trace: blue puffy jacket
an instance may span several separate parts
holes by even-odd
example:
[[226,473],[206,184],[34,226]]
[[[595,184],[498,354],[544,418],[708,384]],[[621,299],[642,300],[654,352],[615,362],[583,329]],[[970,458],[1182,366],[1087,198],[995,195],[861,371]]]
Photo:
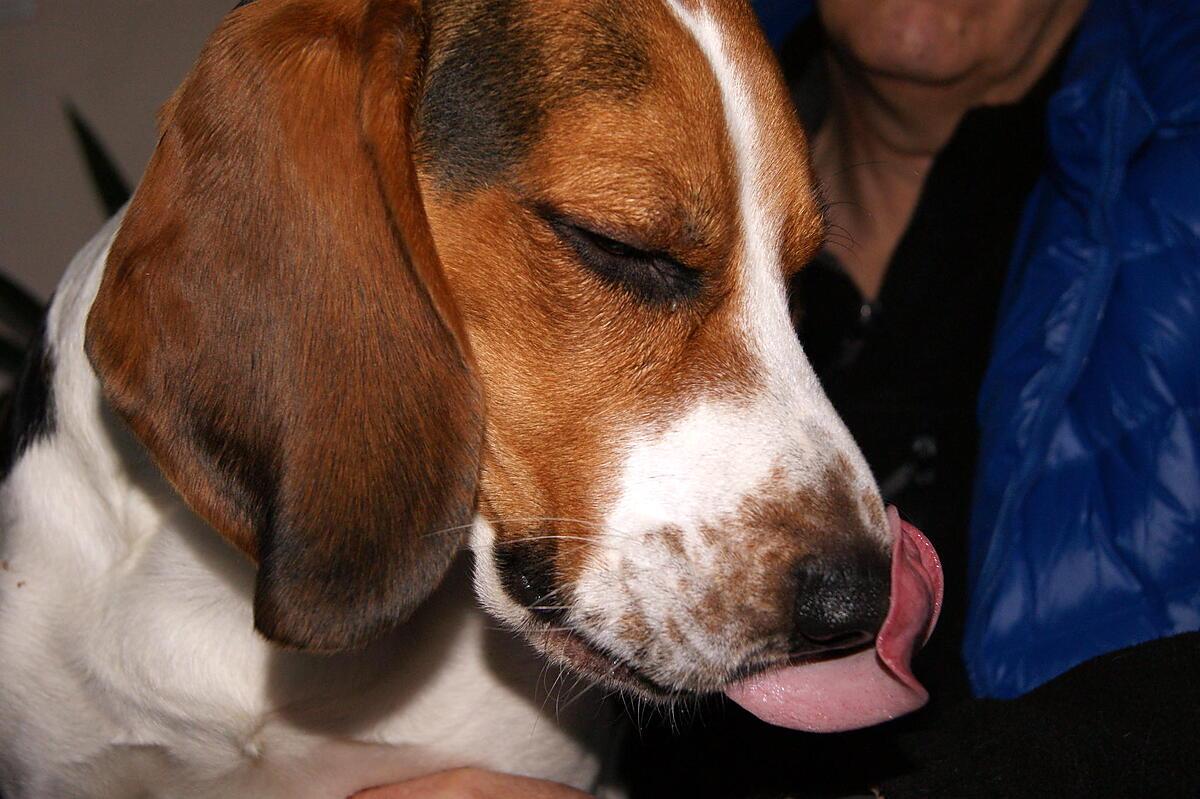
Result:
[[974,689],[979,695],[1013,698],[1093,656],[1152,639],[1200,628],[1200,3],[1095,0],[1082,21],[1065,68],[1063,83],[1048,105],[1049,167],[1028,202],[1002,302],[992,360],[980,395],[981,449],[972,522],[970,610],[963,652]]

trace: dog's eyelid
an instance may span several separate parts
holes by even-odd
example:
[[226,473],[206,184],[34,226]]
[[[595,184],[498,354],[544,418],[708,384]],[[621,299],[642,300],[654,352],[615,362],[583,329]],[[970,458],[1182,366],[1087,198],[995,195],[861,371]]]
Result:
[[632,237],[613,235],[600,231],[589,225],[570,222],[560,223],[565,224],[574,229],[574,232],[587,238],[594,244],[617,257],[642,260],[667,262],[685,269],[689,268],[671,254],[634,241]]
[[627,229],[617,229],[625,226],[604,224],[588,217],[562,211],[548,206],[540,205],[535,207],[535,213],[560,234],[563,228],[570,228],[599,241],[608,242],[636,253],[652,257],[662,255],[659,251],[640,236]]
[[548,225],[563,242],[573,250],[585,267],[606,282],[629,290],[641,299],[652,304],[670,304],[673,308],[680,300],[689,300],[698,295],[702,286],[702,272],[684,264],[667,253],[642,248],[625,240],[597,232],[593,227],[556,214],[543,214]]
[[667,248],[651,243],[649,237],[643,236],[623,227],[616,227],[545,208],[539,208],[538,213],[559,236],[585,237],[588,241],[618,257],[651,261],[690,271],[702,271],[690,265]]

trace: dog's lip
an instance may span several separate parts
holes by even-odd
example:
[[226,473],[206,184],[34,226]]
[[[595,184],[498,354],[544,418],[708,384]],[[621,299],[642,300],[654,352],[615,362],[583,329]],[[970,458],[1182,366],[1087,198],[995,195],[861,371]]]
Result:
[[874,647],[874,640],[869,640],[839,647],[824,647],[819,650],[809,651],[793,651],[785,654],[775,655],[764,654],[757,657],[749,657],[736,674],[728,680],[728,685],[777,669],[809,665],[842,658]]
[[547,626],[536,630],[531,637],[551,658],[556,659],[578,672],[614,688],[632,690],[646,697],[657,699],[667,699],[682,693],[660,684],[640,671],[632,664],[607,652],[589,641],[580,633],[568,627],[555,627]]
[[759,649],[744,656],[741,665],[717,688],[699,693],[723,693],[740,683],[752,680],[776,670],[813,665],[841,659],[874,649],[874,640],[867,640],[842,646],[824,647],[810,651],[798,651],[794,649],[787,652],[781,652],[779,645],[773,642],[766,643]]
[[892,594],[888,616],[873,645],[848,641],[847,646],[809,653],[770,654],[769,643],[757,652],[741,658],[742,667],[718,685],[668,687],[656,682],[633,664],[606,651],[561,617],[559,626],[531,618],[525,633],[548,657],[611,687],[632,691],[652,700],[669,701],[683,694],[701,695],[721,690],[732,700],[771,724],[813,731],[836,731],[868,726],[916,709],[929,697],[908,666],[915,651],[926,642],[940,613],[942,597],[942,572],[935,549],[915,528],[901,521],[895,509],[888,507],[888,520],[894,540],[892,560]]

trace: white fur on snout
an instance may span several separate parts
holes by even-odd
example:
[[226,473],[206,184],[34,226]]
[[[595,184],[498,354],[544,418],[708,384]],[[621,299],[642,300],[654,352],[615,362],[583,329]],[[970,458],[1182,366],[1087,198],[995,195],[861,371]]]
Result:
[[[685,682],[696,669],[717,673],[735,668],[742,657],[726,634],[716,637],[694,615],[709,591],[727,575],[739,548],[754,542],[733,540],[743,503],[778,481],[795,485],[812,479],[800,454],[813,446],[801,426],[792,429],[794,446],[780,447],[777,440],[781,430],[762,414],[770,408],[703,402],[662,434],[631,442],[619,483],[618,498],[575,590],[576,617],[584,622],[595,639],[613,653],[638,663],[646,672],[664,682]],[[650,631],[650,641],[630,639],[625,623],[632,617]]]
[[[747,504],[805,496],[825,489],[835,454],[845,454],[841,434],[829,428],[825,403],[789,406],[769,390],[744,403],[702,401],[661,434],[631,440],[620,476],[617,497],[575,587],[572,620],[592,640],[664,684],[690,688],[705,687],[737,670],[759,643],[751,618],[738,608],[759,605],[755,592],[765,594],[775,577],[767,570],[779,564],[757,562],[766,550],[790,551],[782,529],[758,529],[747,517]],[[855,472],[854,497],[870,489],[870,474]],[[731,592],[730,575],[746,575]],[[721,597],[720,611],[714,614],[713,595]]]

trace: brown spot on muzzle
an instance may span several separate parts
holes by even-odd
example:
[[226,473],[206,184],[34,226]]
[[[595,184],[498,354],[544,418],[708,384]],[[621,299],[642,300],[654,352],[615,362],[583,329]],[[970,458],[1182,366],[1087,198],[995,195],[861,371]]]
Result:
[[[767,496],[749,497],[742,502],[739,515],[744,521],[741,526],[768,536],[787,539],[798,552],[809,554],[856,546],[873,541],[883,551],[883,545],[872,531],[875,522],[863,518],[862,509],[866,505],[868,518],[874,516],[869,493],[857,497],[853,485],[853,472],[847,460],[837,459],[827,470],[824,478],[816,487],[797,492],[776,492]],[[879,512],[879,526],[887,524]]]
[[677,557],[682,558],[686,556],[686,551],[683,540],[683,531],[678,526],[672,525],[668,525],[661,528],[657,534],[668,550],[671,554]]
[[[874,524],[877,515],[880,526],[886,525],[877,495],[855,489],[853,467],[847,458],[834,458],[818,487],[796,492],[778,488],[770,493],[744,499],[734,524],[720,531],[707,530],[706,541],[721,540],[727,567],[698,610],[704,627],[714,630],[724,624],[754,630],[753,635],[775,637],[793,642],[795,631],[806,624],[812,639],[834,634],[835,628],[876,630],[886,614],[889,583],[889,554]],[[771,485],[784,486],[782,474]]]

